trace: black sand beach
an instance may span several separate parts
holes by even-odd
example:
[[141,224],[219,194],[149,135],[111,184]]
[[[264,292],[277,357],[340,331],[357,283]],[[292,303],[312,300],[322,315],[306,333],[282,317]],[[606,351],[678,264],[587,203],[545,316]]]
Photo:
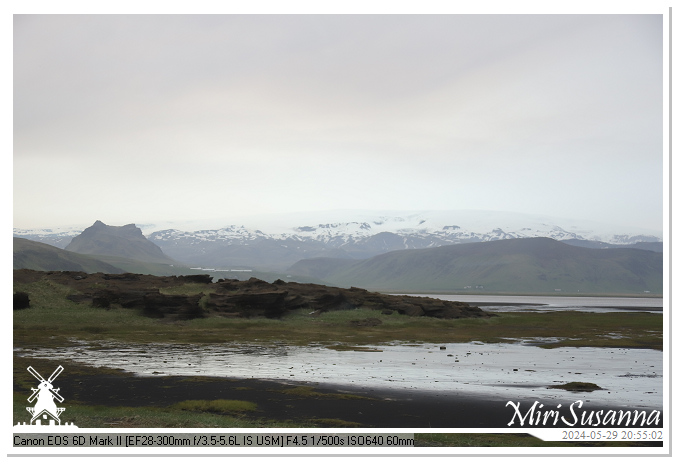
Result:
[[[167,406],[187,400],[211,400],[224,399],[249,401],[257,404],[257,410],[246,413],[246,418],[301,423],[314,422],[315,427],[325,419],[328,427],[347,426],[357,428],[505,428],[514,415],[514,408],[506,405],[508,400],[521,401],[515,398],[500,399],[470,395],[447,395],[428,392],[406,391],[402,392],[340,388],[302,383],[268,381],[252,379],[233,379],[206,377],[144,377],[102,374],[60,379],[60,386],[64,392],[68,391],[68,400],[93,405],[140,407],[145,406]],[[311,387],[313,395],[295,394],[291,390],[301,386]],[[523,429],[517,422],[511,428],[519,432]],[[585,406],[584,409],[598,410],[602,407]],[[534,401],[528,401],[521,408],[528,408]],[[610,409],[620,410],[611,405]]]

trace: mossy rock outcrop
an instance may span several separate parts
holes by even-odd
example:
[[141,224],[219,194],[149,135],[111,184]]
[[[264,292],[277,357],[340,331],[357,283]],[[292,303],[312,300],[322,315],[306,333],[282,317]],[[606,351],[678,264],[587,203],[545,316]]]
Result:
[[580,392],[590,392],[604,389],[593,383],[583,382],[569,382],[569,383],[558,385],[552,385],[547,388],[561,389],[569,391]]
[[[396,312],[403,315],[431,317],[443,319],[474,318],[485,318],[494,316],[466,303],[406,295],[392,295],[377,293],[354,287],[342,288],[277,280],[271,283],[253,277],[248,280],[221,279],[214,283],[209,275],[173,276],[158,276],[135,274],[88,274],[83,272],[14,270],[15,281],[32,281],[44,279],[72,288],[74,292],[67,297],[72,301],[107,309],[114,309],[116,305],[126,308],[137,308],[150,317],[168,317],[187,319],[206,316],[210,312],[225,317],[256,317],[279,318],[293,310],[306,309],[319,313],[360,308],[373,309],[385,314]],[[163,295],[162,288],[203,285],[201,295]],[[203,295],[208,295],[203,303]]]

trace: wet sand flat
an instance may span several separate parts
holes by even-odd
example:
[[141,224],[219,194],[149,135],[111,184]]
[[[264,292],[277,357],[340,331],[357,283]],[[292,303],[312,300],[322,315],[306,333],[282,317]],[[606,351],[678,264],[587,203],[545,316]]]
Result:
[[[60,377],[59,386],[69,400],[91,405],[138,407],[166,407],[187,400],[242,400],[256,403],[257,410],[245,413],[245,419],[287,421],[308,425],[393,428],[507,428],[516,411],[508,403],[520,404],[523,415],[537,400],[539,411],[555,410],[557,404],[563,404],[562,414],[577,400],[584,402],[577,412],[608,410],[662,410],[662,353],[651,350],[577,349],[546,349],[518,344],[385,345],[339,351],[325,347],[305,347],[245,345],[190,348],[184,345],[121,345],[116,343],[95,348],[87,343],[65,349],[59,354],[54,350],[15,350],[15,354],[27,362],[55,362],[55,356],[86,366],[87,375],[79,375],[76,368]],[[576,392],[554,389],[547,386],[574,380],[594,381],[604,387],[602,391]],[[125,369],[118,374],[97,373],[97,366]],[[524,350],[530,357],[530,364],[519,360]],[[511,429],[522,430],[517,422]]]
[[[317,387],[313,388],[319,395],[312,397],[300,397],[286,392],[304,383],[205,377],[148,377],[113,375],[90,375],[82,378],[75,376],[61,379],[60,386],[64,392],[68,391],[69,400],[87,404],[113,406],[168,406],[186,400],[203,400],[230,399],[250,401],[257,404],[257,411],[247,413],[248,418],[302,423],[322,419],[345,421],[355,427],[378,428],[506,428],[514,413],[512,407],[506,407],[506,401],[488,397],[465,394],[453,395],[439,395],[429,392],[369,390],[357,388],[337,388]],[[511,428],[518,432],[522,429],[517,423]],[[342,398],[347,393],[361,397]],[[592,405],[584,409],[598,409]]]
[[[299,347],[282,344],[192,345],[101,343],[94,345],[87,343],[56,349],[18,350],[17,355],[53,359],[72,359],[89,366],[114,367],[142,376],[199,376],[301,382],[319,388],[331,386],[369,391],[387,391],[396,394],[430,393],[436,398],[460,395],[478,395],[510,401],[525,401],[530,400],[571,402],[580,400],[633,408],[662,408],[662,352],[647,349],[581,348],[539,348],[546,340],[523,340],[515,343],[394,344],[357,346],[311,346]],[[574,381],[595,383],[603,389],[585,394],[558,390],[549,387]]]

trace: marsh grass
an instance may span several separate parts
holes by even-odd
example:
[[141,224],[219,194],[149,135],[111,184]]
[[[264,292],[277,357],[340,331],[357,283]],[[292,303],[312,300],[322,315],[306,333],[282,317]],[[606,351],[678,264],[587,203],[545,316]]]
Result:
[[[261,343],[278,342],[297,345],[321,344],[354,346],[395,342],[410,343],[505,342],[521,339],[551,338],[558,340],[541,345],[546,348],[561,346],[582,346],[662,349],[662,315],[637,312],[605,313],[591,313],[571,311],[497,313],[497,317],[440,320],[435,318],[403,316],[396,313],[388,315],[367,308],[315,314],[306,309],[295,310],[281,319],[254,318],[250,319],[222,317],[215,313],[208,313],[208,317],[186,321],[173,321],[143,317],[137,310],[116,307],[106,310],[66,300],[72,290],[49,281],[44,280],[28,284],[15,285],[14,290],[30,293],[31,308],[13,311],[14,346],[55,346],[69,344],[73,338],[89,341],[112,340],[145,343],[159,342],[182,343]],[[166,293],[193,294],[204,292],[206,284],[188,284],[161,290]],[[382,323],[376,326],[356,327],[350,321],[377,317]]]
[[[227,414],[236,412],[248,411],[251,409],[238,409],[238,405],[232,405],[230,410],[226,411],[195,408],[161,407],[120,407],[78,404],[74,401],[70,401],[61,418],[63,422],[72,422],[80,428],[236,428],[289,427],[291,424],[274,421],[260,421]],[[20,393],[14,393],[13,404],[13,424],[28,422],[30,416],[25,408],[29,405],[26,400],[28,395]],[[217,408],[229,409],[220,404]]]
[[320,419],[313,419],[312,422],[321,426],[327,427],[338,428],[353,428],[362,427],[362,424],[345,420],[333,418],[322,418]]
[[172,408],[189,411],[207,412],[223,414],[241,413],[248,411],[254,411],[257,409],[257,405],[253,402],[238,400],[219,399],[217,400],[191,400],[183,401],[172,406]]
[[133,310],[118,308],[114,310],[106,310],[72,302],[65,297],[73,293],[71,289],[46,280],[42,280],[28,285],[15,285],[15,291],[27,291],[30,296],[30,307],[26,309],[13,311],[13,322],[15,341],[23,339],[42,340],[47,343],[51,340],[72,336],[86,339],[99,338],[102,333],[117,333],[142,330],[154,330],[154,324],[152,320],[146,321]]
[[358,395],[342,393],[328,393],[320,392],[309,386],[299,386],[279,391],[283,394],[309,398],[313,397],[317,398],[351,400],[365,400],[367,399],[374,400],[374,398],[370,398]]

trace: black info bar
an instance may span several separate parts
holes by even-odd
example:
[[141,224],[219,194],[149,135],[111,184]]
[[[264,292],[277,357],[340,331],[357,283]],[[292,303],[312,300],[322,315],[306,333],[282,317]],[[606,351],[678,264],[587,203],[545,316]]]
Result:
[[319,433],[297,434],[273,433],[160,433],[88,433],[78,434],[66,433],[62,434],[28,433],[24,434],[14,433],[13,438],[13,447],[75,447],[79,448],[90,447],[137,447],[142,448],[165,447],[405,447],[414,446],[414,434],[410,433],[337,433]]

